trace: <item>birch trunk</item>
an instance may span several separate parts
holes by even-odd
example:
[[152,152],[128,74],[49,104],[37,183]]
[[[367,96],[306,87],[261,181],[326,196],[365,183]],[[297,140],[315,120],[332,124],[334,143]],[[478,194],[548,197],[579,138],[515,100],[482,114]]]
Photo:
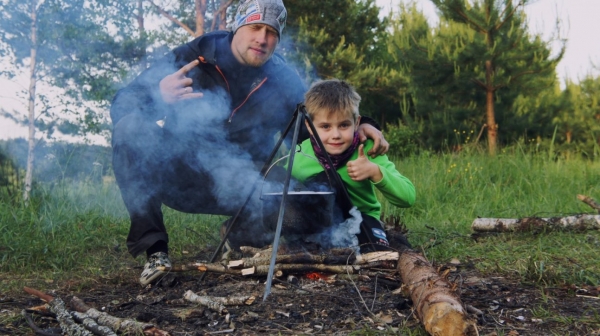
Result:
[[573,216],[546,218],[529,217],[518,219],[488,218],[478,218],[474,220],[471,227],[474,231],[481,232],[500,232],[523,231],[530,231],[538,229],[544,229],[578,230],[582,231],[596,229],[600,229],[600,215],[577,215]]
[[37,0],[31,0],[31,27],[30,72],[29,94],[28,109],[28,147],[27,164],[23,196],[23,200],[28,203],[32,186],[32,181],[34,161],[35,137],[35,105],[37,52]]

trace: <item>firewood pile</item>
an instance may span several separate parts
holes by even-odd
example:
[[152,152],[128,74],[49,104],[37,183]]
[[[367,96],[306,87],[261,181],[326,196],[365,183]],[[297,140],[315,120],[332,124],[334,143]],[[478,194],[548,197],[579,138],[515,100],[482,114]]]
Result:
[[[274,272],[273,296],[289,286],[300,289],[310,289],[311,282],[331,285],[350,284],[360,293],[361,283],[380,283],[395,284],[395,293],[400,301],[403,296],[413,301],[413,311],[427,331],[433,335],[477,335],[476,325],[467,315],[453,285],[420,254],[408,248],[397,251],[383,251],[359,254],[353,249],[333,249],[317,253],[304,250],[294,251],[281,247],[278,251]],[[68,307],[62,300],[30,288],[25,288],[26,292],[44,300],[47,305],[37,308],[52,314],[60,324],[61,334],[74,335],[114,335],[118,334],[171,335],[169,331],[160,329],[157,325],[114,316],[90,306],[76,296],[71,297]],[[191,274],[205,272],[214,276],[253,279],[262,285],[268,271],[272,248],[258,249],[251,247],[241,247],[242,253],[215,263],[198,262],[175,265],[166,272],[173,273],[185,272]],[[234,332],[233,316],[239,320],[245,318],[247,314],[239,314],[240,308],[262,303],[262,296],[256,291],[248,293],[231,292],[226,295],[213,295],[200,291],[186,290],[180,298],[161,299],[164,304],[189,307],[177,313],[183,318],[196,313],[198,309],[206,309],[230,322],[232,327],[225,331]],[[36,326],[29,320],[30,327],[36,331]],[[24,317],[33,310],[23,310]],[[284,311],[276,311],[277,314],[290,315]],[[362,305],[368,306],[364,299]],[[373,313],[373,319],[379,318]]]

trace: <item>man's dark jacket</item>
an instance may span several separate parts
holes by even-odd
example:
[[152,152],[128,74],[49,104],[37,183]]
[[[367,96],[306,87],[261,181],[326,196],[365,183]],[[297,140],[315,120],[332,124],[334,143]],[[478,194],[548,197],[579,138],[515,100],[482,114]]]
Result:
[[[285,63],[282,57],[276,54],[260,68],[244,67],[234,60],[230,45],[233,34],[225,31],[218,31],[201,36],[173,50],[142,73],[130,84],[119,91],[112,102],[111,116],[114,126],[124,116],[131,113],[137,113],[152,121],[164,120],[164,130],[174,138],[181,137],[181,146],[185,142],[192,142],[197,150],[208,142],[213,144],[223,142],[237,145],[241,156],[248,152],[252,161],[257,164],[263,164],[273,148],[277,133],[282,132],[289,123],[298,103],[302,103],[305,87],[297,73]],[[193,80],[193,92],[204,92],[204,98],[188,100],[169,105],[163,102],[159,90],[159,83],[162,78],[173,73],[194,60],[200,60],[200,64],[186,75]]]

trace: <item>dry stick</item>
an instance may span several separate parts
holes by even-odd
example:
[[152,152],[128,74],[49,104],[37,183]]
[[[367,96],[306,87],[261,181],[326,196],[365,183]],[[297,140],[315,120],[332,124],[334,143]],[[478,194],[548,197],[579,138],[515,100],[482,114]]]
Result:
[[453,292],[453,286],[445,279],[440,276],[425,257],[413,250],[405,249],[400,255],[398,263],[398,270],[401,275],[403,283],[408,287],[417,315],[427,331],[432,335],[443,336],[453,336],[464,335],[473,336],[478,334],[475,322],[468,319],[458,295]]
[[[319,264],[338,265],[346,263],[346,257],[341,256],[322,254],[299,253],[297,254],[289,254],[277,255],[276,259],[276,263],[281,264],[302,264],[306,263],[311,264]],[[233,260],[228,263],[228,268],[243,267],[247,268],[249,267],[263,265],[268,265],[270,261],[270,256],[259,256],[261,257],[245,258],[238,260]]]
[[64,301],[59,298],[55,298],[42,292],[28,287],[23,287],[24,291],[30,294],[38,297],[43,300],[47,302],[50,311],[56,315],[57,320],[58,320],[62,330],[69,335],[80,336],[92,336],[93,334],[75,322],[67,310]]
[[161,271],[181,272],[192,271],[208,272],[223,273],[237,275],[241,275],[240,270],[230,269],[220,264],[216,263],[192,263],[194,264],[176,265],[170,268],[167,268],[163,266],[158,266],[157,269]]
[[499,232],[522,231],[530,231],[537,228],[560,229],[568,229],[583,230],[600,229],[600,215],[584,215],[579,215],[563,217],[545,218],[529,217],[518,219],[488,218],[478,218],[474,220],[471,227],[474,231],[483,232]]
[[588,205],[594,209],[599,213],[600,213],[600,204],[597,203],[593,198],[583,195],[577,195],[577,198],[581,201]]
[[35,335],[50,336],[60,336],[63,334],[60,334],[50,333],[43,330],[36,325],[31,317],[27,313],[25,309],[24,308],[21,312],[30,328],[37,334]]
[[78,312],[70,312],[75,321],[81,324],[87,329],[96,335],[103,336],[118,336],[113,330],[106,326],[99,325],[96,321],[84,313]]
[[[359,270],[361,266],[345,265],[334,265],[312,264],[275,264],[275,271],[300,272],[321,272],[338,274],[345,273],[353,274]],[[244,275],[265,275],[268,273],[269,265],[258,265],[250,268],[244,269],[242,271]]]
[[128,319],[118,318],[97,310],[86,305],[82,300],[75,296],[71,299],[70,304],[76,311],[84,313],[93,319],[99,324],[109,327],[118,332],[134,335],[141,334],[148,336],[166,336],[171,335],[167,332],[156,328],[153,324],[147,323],[143,323]]

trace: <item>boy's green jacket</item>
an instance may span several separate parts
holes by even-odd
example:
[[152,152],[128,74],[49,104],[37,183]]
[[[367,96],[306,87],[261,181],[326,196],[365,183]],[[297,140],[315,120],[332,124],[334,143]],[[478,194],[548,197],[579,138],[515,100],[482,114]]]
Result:
[[[369,179],[359,182],[354,181],[348,176],[346,164],[336,170],[340,175],[346,187],[352,203],[357,207],[359,211],[375,218],[379,220],[381,213],[381,205],[376,196],[375,187],[392,204],[398,207],[410,207],[414,204],[416,196],[415,188],[411,181],[396,170],[394,163],[389,160],[386,154],[372,158],[367,155],[368,159],[379,166],[384,178],[377,183],[372,183]],[[301,182],[304,182],[311,177],[316,175],[324,170],[323,166],[319,163],[315,155],[314,151],[309,138],[300,144],[298,149],[301,151],[295,154],[292,170],[292,176]],[[365,155],[373,146],[373,141],[369,139],[364,145]],[[358,148],[349,160],[350,161],[357,159],[358,155]]]

